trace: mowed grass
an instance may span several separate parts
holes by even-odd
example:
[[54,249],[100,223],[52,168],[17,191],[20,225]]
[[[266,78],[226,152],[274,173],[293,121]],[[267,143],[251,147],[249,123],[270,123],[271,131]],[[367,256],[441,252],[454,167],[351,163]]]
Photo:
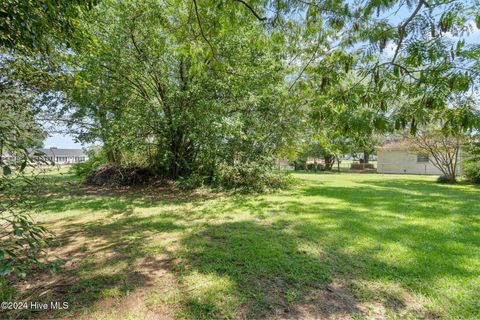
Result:
[[31,285],[17,286],[17,298],[32,297],[38,301],[69,301],[70,309],[61,311],[11,313],[10,316],[51,317],[72,317],[98,319],[184,318],[193,319],[230,318],[343,318],[347,319],[378,318],[452,318],[474,319],[480,316],[480,188],[470,185],[439,185],[434,177],[366,174],[297,174],[297,185],[290,189],[262,195],[232,195],[197,192],[189,194],[165,190],[116,192],[83,188],[68,175],[46,177],[45,194],[38,197],[39,211],[35,216],[57,234],[57,243],[51,254],[67,261],[58,275],[31,275]]

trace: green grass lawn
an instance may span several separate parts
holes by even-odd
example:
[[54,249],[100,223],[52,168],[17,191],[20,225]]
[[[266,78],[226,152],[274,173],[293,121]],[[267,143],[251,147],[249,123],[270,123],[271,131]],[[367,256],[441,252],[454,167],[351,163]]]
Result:
[[182,318],[198,319],[221,318],[315,318],[323,319],[404,318],[458,318],[471,319],[480,317],[480,189],[470,185],[442,185],[435,183],[435,177],[370,174],[297,174],[298,183],[292,189],[263,195],[226,195],[201,192],[186,194],[162,189],[140,192],[85,189],[72,181],[71,175],[49,176],[45,194],[39,198],[40,212],[35,216],[58,234],[57,244],[50,254],[65,259],[64,269],[57,275],[31,275],[30,282],[17,285],[20,297],[33,297],[38,301],[69,301],[69,310],[44,313],[11,313],[10,316],[67,317],[102,319]]

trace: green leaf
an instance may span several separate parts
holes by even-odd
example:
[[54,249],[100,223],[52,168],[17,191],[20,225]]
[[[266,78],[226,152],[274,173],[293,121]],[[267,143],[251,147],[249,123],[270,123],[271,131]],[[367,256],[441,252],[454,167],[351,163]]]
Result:
[[21,164],[19,171],[22,172],[23,172],[27,164],[27,162],[25,159]]
[[6,177],[7,176],[11,175],[12,172],[9,166],[8,165],[4,165],[3,168],[3,173]]

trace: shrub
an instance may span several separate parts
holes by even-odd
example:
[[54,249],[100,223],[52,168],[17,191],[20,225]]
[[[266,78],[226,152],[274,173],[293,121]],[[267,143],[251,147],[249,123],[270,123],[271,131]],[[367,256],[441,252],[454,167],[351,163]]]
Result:
[[296,161],[295,164],[295,170],[304,170],[306,169],[306,165],[305,161],[303,161],[299,160],[301,161]]
[[475,161],[470,161],[465,163],[464,164],[464,173],[467,179],[472,182],[475,183],[480,184],[480,163]]
[[202,187],[205,183],[206,178],[201,176],[197,174],[193,174],[187,177],[181,177],[178,182],[178,186],[183,190],[190,190]]
[[374,165],[370,163],[352,163],[351,166],[351,170],[359,170],[370,169],[374,169]]
[[273,171],[271,167],[254,162],[248,163],[239,163],[233,166],[221,166],[213,181],[214,186],[227,189],[232,189],[244,192],[261,192],[270,189],[282,188],[288,186],[293,180],[288,172],[277,171]]
[[70,172],[77,176],[85,179],[88,176],[92,174],[101,166],[107,164],[107,159],[103,152],[97,152],[91,151],[88,152],[89,158],[87,161],[73,164],[70,169]]
[[324,171],[325,169],[323,165],[322,164],[318,164],[310,163],[306,165],[307,170],[310,171]]
[[437,182],[440,183],[456,183],[456,182],[455,178],[450,177],[448,176],[442,175],[437,178]]

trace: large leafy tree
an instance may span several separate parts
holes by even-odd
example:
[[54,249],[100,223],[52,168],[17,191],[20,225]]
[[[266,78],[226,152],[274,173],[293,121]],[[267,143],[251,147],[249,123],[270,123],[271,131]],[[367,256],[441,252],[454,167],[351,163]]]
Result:
[[[319,88],[316,94],[323,93],[326,98],[335,98],[343,104],[350,100],[349,110],[358,102],[357,88],[362,87],[361,104],[387,113],[397,129],[409,127],[414,134],[418,126],[433,122],[442,122],[445,131],[466,130],[478,125],[478,112],[475,107],[478,103],[478,97],[473,93],[478,89],[479,79],[479,62],[480,48],[477,43],[465,43],[465,37],[479,25],[479,4],[474,1],[421,1],[368,1],[344,6],[344,20],[338,21],[340,34],[327,48],[332,48],[314,57],[305,70],[302,80],[310,87]],[[358,79],[340,90],[330,90],[328,84],[336,86],[351,77],[352,68]],[[316,18],[323,14],[321,9],[323,5],[312,3]]]
[[[250,14],[235,10],[229,18],[209,17],[210,12],[196,3],[147,1],[106,2],[99,6],[88,25],[95,37],[95,44],[90,51],[70,57],[78,63],[74,88],[69,90],[70,103],[74,111],[72,122],[91,122],[92,126],[83,128],[82,137],[101,140],[114,161],[120,158],[121,148],[144,152],[148,157],[148,165],[167,177],[174,178],[194,173],[213,175],[216,167],[222,164],[232,165],[236,162],[262,161],[282,145],[288,132],[295,127],[292,123],[295,108],[286,103],[285,84],[286,69],[283,62],[282,34],[266,33],[262,25],[252,26],[247,23]],[[205,30],[216,29],[215,36]]]

